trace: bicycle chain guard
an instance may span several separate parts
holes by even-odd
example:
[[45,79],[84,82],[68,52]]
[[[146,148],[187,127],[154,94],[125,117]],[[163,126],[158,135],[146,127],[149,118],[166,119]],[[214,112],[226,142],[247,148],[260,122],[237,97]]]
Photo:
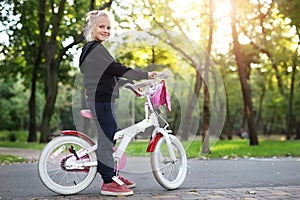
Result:
[[[85,167],[82,169],[68,169],[67,165],[66,167],[66,162],[69,161],[72,163],[76,163],[78,161],[84,161],[85,159],[89,159],[89,156],[87,155],[82,156],[82,157],[77,159],[77,158],[75,159],[77,160],[72,161],[68,160],[74,158],[74,156],[77,157],[74,154],[73,155],[69,155],[65,157],[61,160],[60,165],[61,169],[65,170],[63,171],[74,172],[89,172],[89,168],[91,167]],[[75,153],[77,156],[76,152]]]

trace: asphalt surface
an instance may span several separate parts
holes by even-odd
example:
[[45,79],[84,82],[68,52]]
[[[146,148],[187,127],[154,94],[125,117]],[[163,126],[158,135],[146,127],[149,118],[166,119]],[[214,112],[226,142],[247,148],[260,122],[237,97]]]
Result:
[[[147,157],[132,157],[128,159],[126,166],[123,171],[122,175],[136,182],[137,186],[134,190],[135,194],[129,197],[117,197],[126,199],[300,199],[300,158],[279,158],[257,159],[245,159],[225,160],[221,159],[211,160],[188,159],[188,174],[185,181],[179,189],[171,191],[168,191],[162,188],[155,180],[151,172],[150,159]],[[37,169],[37,157],[40,152],[27,152],[23,150],[13,152],[8,149],[0,148],[0,154],[14,154],[29,158],[31,162],[0,166],[0,199],[94,199],[118,199],[115,197],[107,197],[100,194],[100,188],[102,183],[99,174],[90,186],[79,194],[68,196],[63,196],[52,192],[43,185],[38,176]]]

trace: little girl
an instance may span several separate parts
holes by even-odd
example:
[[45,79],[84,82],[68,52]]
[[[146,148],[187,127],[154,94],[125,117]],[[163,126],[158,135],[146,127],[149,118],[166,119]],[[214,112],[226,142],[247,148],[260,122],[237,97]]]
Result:
[[129,68],[116,61],[102,44],[105,41],[110,37],[111,29],[111,25],[113,18],[109,12],[102,10],[96,10],[88,12],[86,25],[83,30],[84,35],[87,42],[84,46],[80,58],[80,70],[83,74],[84,78],[84,85],[86,93],[88,107],[97,118],[98,138],[98,147],[97,152],[98,166],[97,171],[100,173],[103,180],[103,184],[101,188],[101,194],[108,195],[132,195],[133,191],[129,188],[135,187],[135,183],[123,177],[115,175],[113,156],[113,146],[115,145],[115,141],[113,140],[117,127],[115,115],[115,99],[119,97],[119,87],[121,83],[120,78],[125,78],[129,81],[151,78],[155,78],[156,72],[146,72],[139,70]]

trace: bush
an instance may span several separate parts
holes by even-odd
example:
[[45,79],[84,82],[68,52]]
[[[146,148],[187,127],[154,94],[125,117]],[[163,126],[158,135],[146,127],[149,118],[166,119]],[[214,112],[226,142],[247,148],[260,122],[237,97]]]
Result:
[[17,141],[17,137],[15,133],[13,132],[9,133],[9,134],[8,138],[10,142],[14,142]]
[[2,130],[4,131],[0,131],[0,141],[7,141],[14,142],[18,141],[19,142],[26,142],[28,137],[28,131],[25,130],[21,131],[13,130],[15,131]]

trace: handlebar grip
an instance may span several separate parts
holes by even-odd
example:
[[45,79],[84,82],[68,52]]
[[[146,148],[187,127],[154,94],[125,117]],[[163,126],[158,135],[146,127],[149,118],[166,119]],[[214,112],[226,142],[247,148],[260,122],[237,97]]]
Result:
[[135,95],[139,97],[142,96],[142,93],[136,89],[135,89],[134,85],[130,84],[131,83],[127,83],[123,86],[128,89],[129,89],[135,93]]

